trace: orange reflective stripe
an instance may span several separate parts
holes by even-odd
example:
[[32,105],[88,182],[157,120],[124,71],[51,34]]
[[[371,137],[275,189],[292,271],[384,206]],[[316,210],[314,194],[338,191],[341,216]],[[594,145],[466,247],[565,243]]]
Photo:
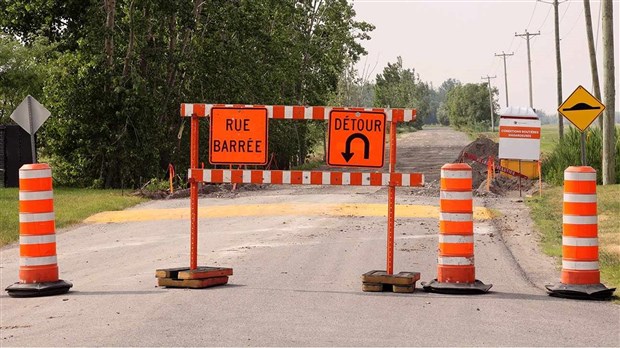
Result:
[[473,229],[473,221],[461,221],[457,222],[453,221],[440,221],[440,233],[449,234],[461,234],[472,233]]
[[37,178],[25,179],[19,178],[19,187],[21,191],[48,191],[52,190],[52,177],[47,177],[45,178]]
[[468,257],[473,256],[474,251],[474,247],[473,243],[439,243],[439,252],[441,256],[461,256]]
[[19,224],[20,228],[20,235],[44,235],[49,234],[55,232],[55,221],[51,220],[52,221],[34,222],[22,222]]
[[302,172],[298,171],[290,171],[290,184],[302,184],[303,180],[303,177]]
[[56,243],[47,243],[43,244],[20,244],[20,256],[25,257],[33,257],[52,256],[56,255]]
[[596,194],[596,181],[574,181],[564,180],[564,193],[570,193],[591,194]]
[[440,210],[443,212],[453,212],[458,213],[462,212],[465,213],[473,211],[473,202],[471,199],[467,200],[454,200],[440,199]]
[[356,172],[352,173],[350,173],[350,184],[352,185],[361,186],[362,184],[362,173]]
[[283,172],[279,170],[276,170],[271,172],[271,183],[274,184],[281,184],[283,180],[282,178],[283,176]]
[[578,246],[562,245],[562,256],[564,260],[583,261],[597,261],[599,257],[598,246]]
[[53,212],[53,199],[47,199],[45,200],[19,200],[19,211],[23,213],[36,213]]
[[583,237],[592,238],[597,237],[598,231],[598,224],[566,224],[566,222],[563,226],[563,236],[579,237]]
[[584,216],[593,215],[597,215],[597,203],[568,202],[564,201],[563,204],[563,213],[567,215],[579,215]]
[[561,282],[565,284],[600,284],[600,273],[598,270],[594,271],[579,271],[567,270],[563,269],[561,275]]
[[448,191],[454,190],[455,191],[463,191],[472,190],[472,178],[440,178],[440,189]]

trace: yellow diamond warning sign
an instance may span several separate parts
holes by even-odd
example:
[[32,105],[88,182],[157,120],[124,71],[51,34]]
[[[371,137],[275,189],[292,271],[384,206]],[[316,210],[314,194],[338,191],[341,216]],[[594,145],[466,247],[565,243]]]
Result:
[[589,126],[603,111],[605,107],[599,100],[592,95],[583,87],[579,86],[558,108],[558,112],[566,118],[576,127],[581,131],[585,131]]

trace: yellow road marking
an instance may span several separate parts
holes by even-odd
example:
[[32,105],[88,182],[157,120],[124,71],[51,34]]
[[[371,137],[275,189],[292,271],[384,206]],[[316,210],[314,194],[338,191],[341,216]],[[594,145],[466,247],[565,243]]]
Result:
[[[305,215],[310,216],[316,215],[331,216],[350,216],[383,217],[387,216],[387,204],[347,204],[289,203],[287,204],[256,204],[221,206],[203,206],[198,209],[198,218],[216,218],[262,216]],[[142,209],[118,211],[109,211],[96,214],[91,216],[84,221],[87,223],[112,223],[146,221],[163,220],[186,220],[190,218],[190,208],[154,209]],[[396,218],[439,218],[439,206],[417,205],[396,205]],[[483,207],[474,207],[474,219],[481,220],[491,219],[495,216],[492,211]]]

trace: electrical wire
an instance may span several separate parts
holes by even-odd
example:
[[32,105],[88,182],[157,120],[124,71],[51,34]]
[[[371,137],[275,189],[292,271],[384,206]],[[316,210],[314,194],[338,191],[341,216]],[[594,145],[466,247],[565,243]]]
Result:
[[535,4],[534,8],[532,12],[531,16],[527,25],[526,28],[529,29],[530,25],[532,22],[537,6],[538,5],[538,1],[536,1]]
[[562,40],[569,36],[569,35],[573,30],[574,29],[581,18],[582,14],[583,16],[583,11],[580,11],[578,16],[577,18],[568,32],[563,35],[560,39],[561,40]]

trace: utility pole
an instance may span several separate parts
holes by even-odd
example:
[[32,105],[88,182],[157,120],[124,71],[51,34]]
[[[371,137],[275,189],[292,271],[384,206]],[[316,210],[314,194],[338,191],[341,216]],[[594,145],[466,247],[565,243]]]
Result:
[[[519,34],[515,33],[515,36],[524,37],[526,38],[527,46],[528,64],[529,86],[529,103],[531,108],[533,108],[532,84],[531,62],[530,47],[530,37],[540,35],[540,32],[536,33],[529,33],[526,29],[524,34]],[[558,104],[559,105],[562,103]]]
[[[599,101],[602,100],[600,87],[598,70],[596,58],[595,45],[593,35],[591,13],[590,4],[590,0],[584,0],[584,13],[586,25],[586,32],[588,41],[588,45],[590,61],[591,72],[592,78],[592,86],[594,95]],[[598,124],[601,130],[603,129],[603,117],[598,117]]]
[[612,0],[603,0],[601,4],[602,8],[602,18],[603,60],[604,90],[604,100],[605,108],[603,116],[603,149],[602,172],[603,185],[615,184],[615,161],[620,159],[615,158],[614,152],[615,138],[615,126],[614,122],[615,110],[615,97],[614,54],[613,27],[613,4]]
[[491,88],[490,79],[496,78],[496,76],[492,76],[487,75],[486,77],[481,77],[482,80],[487,80],[488,88],[489,92],[490,108],[491,122],[492,130],[494,133],[494,118],[493,101],[492,92]]
[[[561,105],[563,101],[562,92],[562,82],[561,63],[560,46],[559,23],[559,0],[553,0],[553,2],[549,2],[541,0],[537,1],[542,2],[548,4],[552,4],[554,8],[555,26],[555,48],[556,52],[557,86],[557,106]],[[563,116],[558,112],[557,116],[559,124],[559,138],[562,139],[563,137]]]
[[506,107],[508,107],[509,106],[508,91],[507,75],[506,58],[508,56],[513,56],[515,52],[507,54],[503,51],[502,50],[502,54],[495,54],[496,57],[502,57],[503,59],[504,67],[505,87],[505,92],[506,98],[505,96],[506,102]]

